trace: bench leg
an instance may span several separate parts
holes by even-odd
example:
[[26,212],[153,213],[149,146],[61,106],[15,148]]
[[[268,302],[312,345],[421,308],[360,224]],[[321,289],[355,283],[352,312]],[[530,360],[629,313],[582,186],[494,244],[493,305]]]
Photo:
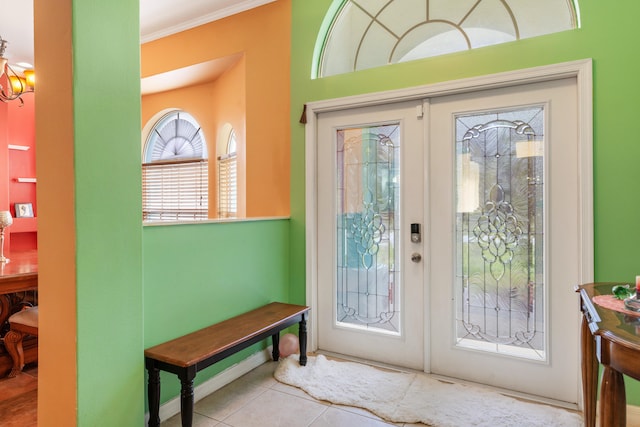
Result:
[[193,380],[195,377],[195,369],[193,366],[185,369],[179,376],[181,383],[181,417],[182,427],[192,427],[194,403]]
[[22,332],[11,330],[5,335],[4,341],[6,350],[10,354],[12,361],[12,368],[7,377],[12,378],[20,374],[24,366],[24,355],[22,343],[24,336]]
[[302,314],[301,320],[299,323],[299,348],[300,354],[299,363],[301,366],[305,366],[307,362],[307,355],[306,351],[307,347],[307,329],[306,325],[305,314]]
[[148,395],[149,413],[150,415],[148,425],[150,427],[159,427],[160,425],[159,411],[160,395],[160,379],[159,370],[151,360],[147,359],[146,362],[146,366],[148,373],[148,389],[147,391]]
[[272,337],[272,347],[273,347],[272,352],[273,360],[278,362],[279,358],[279,338],[280,336],[278,331],[277,333],[273,334]]

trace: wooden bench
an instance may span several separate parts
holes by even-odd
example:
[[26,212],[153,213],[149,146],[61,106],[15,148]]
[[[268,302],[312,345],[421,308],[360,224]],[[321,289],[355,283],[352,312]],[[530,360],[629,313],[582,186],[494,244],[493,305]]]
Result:
[[193,381],[197,372],[251,345],[271,336],[273,345],[272,355],[274,360],[279,360],[279,332],[295,323],[299,324],[300,365],[305,366],[307,361],[306,348],[306,318],[310,307],[274,302],[262,307],[172,340],[144,350],[145,364],[148,373],[148,399],[150,416],[148,426],[158,427],[160,423],[159,414],[160,392],[160,369],[176,374],[181,382],[181,419],[183,427],[192,426],[194,397],[193,390]]

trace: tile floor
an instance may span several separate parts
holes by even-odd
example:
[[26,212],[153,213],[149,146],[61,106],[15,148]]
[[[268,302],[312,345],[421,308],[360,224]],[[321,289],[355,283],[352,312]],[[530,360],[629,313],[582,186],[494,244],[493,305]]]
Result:
[[[195,403],[193,427],[342,427],[425,426],[421,424],[390,424],[365,410],[318,401],[299,389],[280,383],[273,378],[273,372],[278,364],[274,362],[267,362],[240,378],[201,400]],[[179,427],[181,423],[179,414],[162,423],[160,427]]]
[[[276,427],[382,427],[386,426],[407,427],[418,427],[424,424],[391,424],[364,410],[316,400],[297,388],[278,383],[272,376],[278,363],[268,362],[196,403],[193,427]],[[27,367],[24,372],[15,378],[0,378],[0,427],[37,427],[37,385],[38,367]],[[640,427],[640,411],[635,407],[629,407],[627,413],[627,427]],[[170,427],[181,426],[179,414],[161,424],[162,427]]]

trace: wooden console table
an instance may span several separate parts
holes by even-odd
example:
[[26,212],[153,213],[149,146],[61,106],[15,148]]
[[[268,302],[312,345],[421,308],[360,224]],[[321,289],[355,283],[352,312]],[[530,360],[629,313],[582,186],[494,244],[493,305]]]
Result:
[[600,393],[599,417],[601,426],[612,427],[626,427],[626,399],[623,374],[627,375],[640,381],[640,317],[623,313],[594,303],[593,298],[602,295],[610,295],[613,286],[621,283],[592,283],[575,287],[580,294],[580,307],[583,314],[581,337],[582,371],[584,402],[584,420],[587,427],[595,427],[598,374],[598,362],[604,365]]

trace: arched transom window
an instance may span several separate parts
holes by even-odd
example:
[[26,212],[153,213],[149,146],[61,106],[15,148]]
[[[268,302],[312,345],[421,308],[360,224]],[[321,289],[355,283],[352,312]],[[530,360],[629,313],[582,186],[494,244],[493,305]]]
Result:
[[318,38],[313,78],[333,75],[476,48],[578,28],[578,15],[577,0],[345,0],[336,0],[325,20],[324,29]]
[[144,145],[142,170],[143,221],[147,222],[208,220],[208,166],[206,142],[200,126],[194,117],[184,111],[174,110],[163,115],[153,125]]
[[225,153],[218,157],[218,216],[221,218],[232,218],[237,216],[237,140],[235,131],[231,127],[227,140]]

